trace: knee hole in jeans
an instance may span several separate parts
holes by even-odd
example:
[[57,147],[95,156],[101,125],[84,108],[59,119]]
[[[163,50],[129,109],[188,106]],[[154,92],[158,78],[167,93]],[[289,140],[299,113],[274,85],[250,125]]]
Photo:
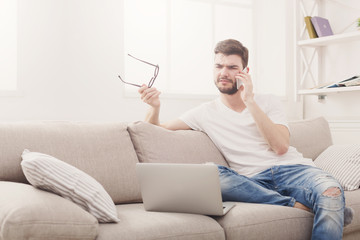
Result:
[[323,196],[332,197],[337,197],[341,195],[341,191],[340,188],[336,187],[329,187],[327,190],[322,193]]

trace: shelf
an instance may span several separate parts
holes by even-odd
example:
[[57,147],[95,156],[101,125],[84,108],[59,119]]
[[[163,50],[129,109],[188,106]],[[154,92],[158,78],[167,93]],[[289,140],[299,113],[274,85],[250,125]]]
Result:
[[303,95],[325,95],[335,93],[345,92],[360,91],[360,86],[355,86],[351,87],[340,87],[334,88],[316,89],[312,89],[300,90],[299,89],[298,94]]
[[316,47],[329,45],[331,44],[348,42],[358,40],[360,41],[360,30],[356,31],[339,34],[323,37],[299,41],[298,42],[298,46],[307,47]]
[[[357,44],[360,43],[360,27],[349,32],[341,33],[329,36],[309,39],[304,17],[309,16],[323,16],[328,1],[312,0],[296,0],[294,15],[296,32],[295,53],[295,84],[296,100],[300,100],[299,96],[308,95],[314,95],[318,97],[319,103],[325,100],[327,95],[338,93],[348,93],[353,92],[360,95],[360,86],[348,87],[327,88],[323,89],[304,89],[305,87],[318,86],[324,84],[322,80],[326,70],[325,64],[329,64],[324,59],[330,50],[325,48],[334,45],[340,49],[345,44],[353,43]],[[338,51],[341,54],[349,54],[349,49],[344,47],[344,52]],[[352,22],[346,29],[354,26],[356,22]],[[339,13],[336,15],[341,17],[343,11],[339,9]],[[335,79],[327,79],[329,82],[337,80]],[[350,52],[356,56],[357,52]],[[334,17],[329,15],[325,17]],[[338,46],[337,44],[344,44]]]

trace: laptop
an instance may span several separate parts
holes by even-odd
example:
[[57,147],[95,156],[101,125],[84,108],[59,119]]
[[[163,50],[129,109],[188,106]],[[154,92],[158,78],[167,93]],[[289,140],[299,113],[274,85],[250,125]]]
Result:
[[214,216],[224,216],[231,208],[235,206],[235,202],[222,202],[220,183],[218,169],[215,164],[179,164],[157,163],[137,163],[136,168],[137,174],[140,184],[144,206],[146,211],[173,212],[200,214]]

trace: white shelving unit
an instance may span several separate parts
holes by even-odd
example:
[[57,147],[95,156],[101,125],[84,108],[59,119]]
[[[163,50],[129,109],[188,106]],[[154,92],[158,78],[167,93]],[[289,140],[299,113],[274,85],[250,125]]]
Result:
[[347,92],[360,91],[360,86],[355,86],[351,87],[339,87],[335,88],[317,89],[308,89],[300,90],[299,89],[298,94],[303,95],[325,95],[334,93]]
[[[360,86],[352,87],[345,87],[321,89],[304,89],[305,81],[312,80],[312,86],[314,87],[326,82],[322,78],[322,67],[321,56],[323,52],[322,48],[335,44],[344,44],[353,41],[360,41],[360,31],[356,31],[339,34],[337,34],[330,36],[311,39],[308,39],[308,34],[304,20],[305,16],[322,16],[322,7],[323,1],[317,0],[295,0],[295,9],[296,37],[295,35],[296,43],[296,51],[295,55],[296,61],[296,79],[295,90],[297,99],[302,95],[318,95],[320,99],[324,99],[324,96],[334,93],[347,92],[360,91]],[[317,75],[312,71],[316,69]]]
[[355,32],[351,32],[339,34],[318,38],[310,39],[306,40],[298,41],[298,46],[303,47],[315,47],[326,46],[337,43],[344,43],[357,40],[360,41],[360,31],[353,31]]

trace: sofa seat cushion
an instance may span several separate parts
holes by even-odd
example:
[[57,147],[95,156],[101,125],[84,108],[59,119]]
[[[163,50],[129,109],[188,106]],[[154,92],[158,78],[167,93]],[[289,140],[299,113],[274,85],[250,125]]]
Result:
[[216,218],[216,219],[224,229],[227,240],[234,240],[243,239],[252,240],[267,239],[302,240],[311,238],[311,234],[313,222],[313,214],[306,211],[289,207],[263,204],[243,203],[238,203],[235,207],[228,212],[225,216]]
[[[344,233],[346,237],[347,235],[352,236],[356,235],[356,237],[352,239],[360,239],[360,189],[358,189],[354,191],[345,191],[345,196],[346,206],[353,208],[355,212],[353,219],[351,224],[350,224],[344,228]],[[345,237],[343,238],[346,239]]]
[[144,210],[143,204],[123,204],[117,206],[120,222],[116,224],[100,224],[97,240],[117,240],[121,239],[128,240],[139,240],[143,239],[150,240],[160,239],[175,240],[218,240],[225,239],[224,232],[220,225],[212,218],[207,216],[191,214],[155,212],[149,212]]
[[54,240],[66,239],[69,240],[91,240],[96,238],[98,229],[98,221],[90,214],[74,203],[57,195],[35,188],[28,184],[0,181],[0,240],[26,240],[31,239]]
[[0,123],[0,180],[26,183],[26,179],[21,169],[20,165],[22,152],[26,149],[35,152],[41,152],[55,157],[81,170],[91,176],[99,182],[109,194],[115,203],[132,202],[141,200],[140,188],[136,178],[135,167],[138,160],[127,129],[127,124],[123,123],[96,123],[57,121],[51,121],[47,122],[28,122]]
[[161,163],[202,163],[211,162],[225,166],[229,166],[223,156],[214,144],[206,134],[198,131],[182,130],[174,131],[168,130],[158,126],[143,122],[137,122],[129,125],[128,130],[129,132],[140,162]]

